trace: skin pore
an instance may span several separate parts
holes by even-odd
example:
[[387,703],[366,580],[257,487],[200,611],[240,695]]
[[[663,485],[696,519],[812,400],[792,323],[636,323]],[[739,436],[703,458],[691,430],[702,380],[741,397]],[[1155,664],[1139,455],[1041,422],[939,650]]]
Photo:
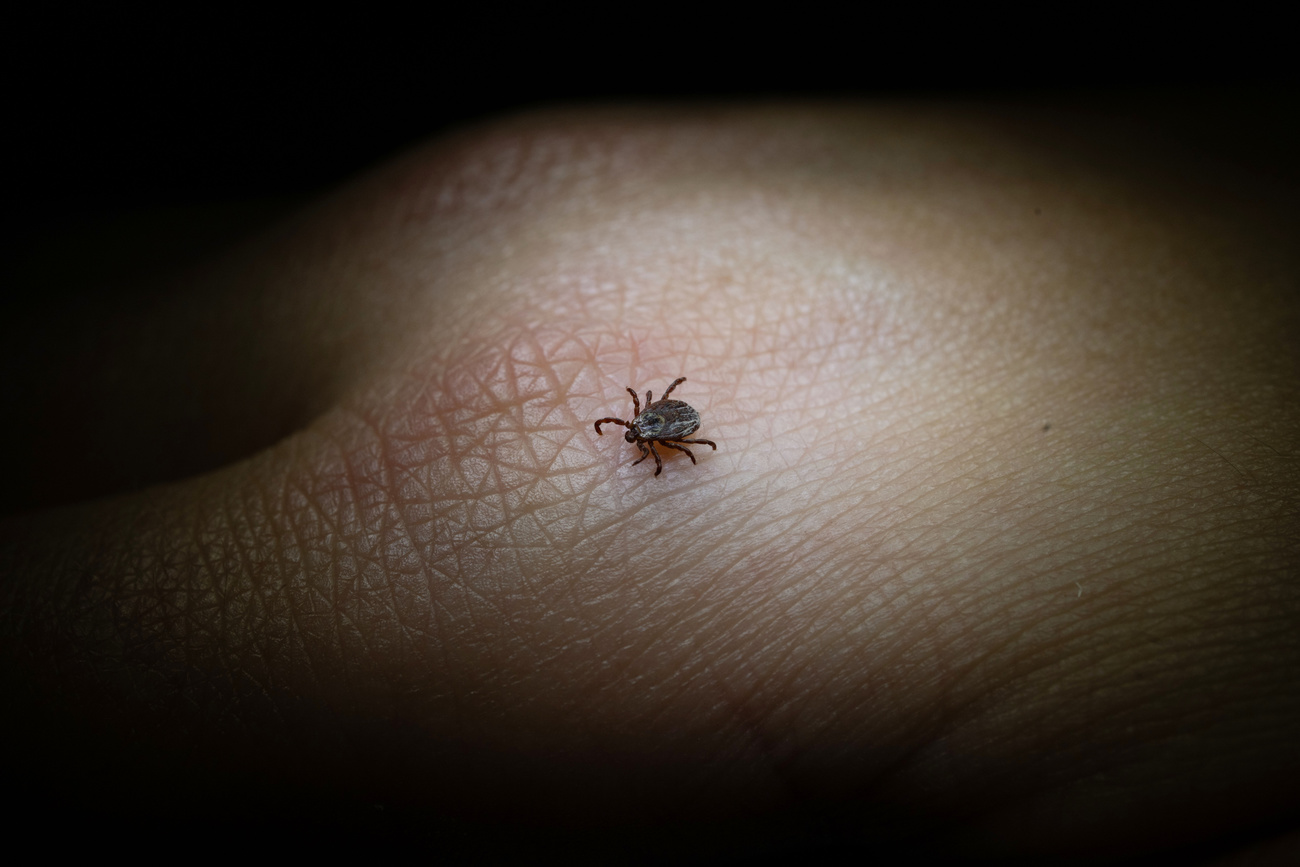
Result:
[[[82,808],[253,815],[306,802],[343,818],[379,803],[403,814],[564,828],[769,826],[790,815],[836,815],[836,830],[872,844],[1034,854],[1131,852],[1172,847],[1251,847],[1282,831],[1297,802],[1297,584],[1300,418],[1294,218],[1251,176],[1180,160],[1161,144],[1133,144],[1120,125],[1011,109],[822,106],[555,112],[509,119],[436,142],[361,179],[120,327],[130,351],[75,362],[103,411],[67,441],[151,487],[6,518],[0,525],[0,635],[9,725]],[[684,374],[675,396],[701,412],[697,465],[667,449],[658,479],[621,436],[596,437],[591,420],[628,412],[626,386],[660,391]],[[33,428],[68,429],[77,407],[43,407]],[[33,437],[35,465],[63,459]],[[157,465],[204,471],[183,479]]]

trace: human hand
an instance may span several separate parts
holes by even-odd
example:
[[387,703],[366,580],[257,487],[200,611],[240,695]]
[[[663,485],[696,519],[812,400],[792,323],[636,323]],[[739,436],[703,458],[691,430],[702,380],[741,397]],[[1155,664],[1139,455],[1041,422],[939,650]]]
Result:
[[[328,809],[342,821],[379,803],[402,814],[584,828],[687,828],[835,812],[837,830],[873,843],[1053,854],[1188,845],[1256,829],[1294,809],[1298,443],[1295,260],[1277,214],[1230,201],[1143,153],[1094,144],[1071,153],[1060,127],[1032,115],[891,107],[573,113],[523,117],[433,144],[343,191],[263,249],[215,269],[201,282],[202,305],[163,311],[149,327],[180,361],[154,370],[141,428],[167,429],[172,394],[215,394],[203,418],[218,441],[255,442],[266,418],[297,418],[292,434],[209,474],[97,502],[9,519],[2,526],[4,678],[12,724],[81,791],[128,811]],[[695,406],[718,449],[667,455],[659,477],[620,436],[596,437],[592,420],[630,412],[625,386],[657,393],[683,374],[675,397]]]

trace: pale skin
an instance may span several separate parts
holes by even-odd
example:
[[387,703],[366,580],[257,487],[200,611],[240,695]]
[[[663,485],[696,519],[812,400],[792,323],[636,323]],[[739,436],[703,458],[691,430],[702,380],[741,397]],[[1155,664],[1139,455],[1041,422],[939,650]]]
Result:
[[[435,143],[346,188],[268,242],[211,269],[134,328],[161,347],[112,381],[84,365],[97,401],[120,409],[88,421],[87,443],[116,443],[110,455],[26,443],[34,462],[117,463],[122,475],[170,483],[0,522],[4,686],[32,716],[9,721],[40,755],[63,755],[61,738],[85,739],[71,777],[115,780],[119,755],[144,756],[139,778],[112,799],[154,809],[157,777],[180,805],[209,791],[310,792],[329,803],[382,802],[417,814],[594,827],[708,825],[757,816],[754,834],[817,807],[875,846],[943,843],[960,851],[1054,854],[1184,846],[1281,847],[1297,779],[1300,453],[1295,227],[1261,195],[1230,195],[1163,152],[1081,139],[1094,120],[1048,122],[1028,113],[869,107],[574,113],[521,117]],[[716,451],[664,452],[662,476],[631,466],[635,446],[593,433],[592,420],[628,413],[627,385],[661,388],[678,377]],[[162,464],[208,473],[165,480]]]

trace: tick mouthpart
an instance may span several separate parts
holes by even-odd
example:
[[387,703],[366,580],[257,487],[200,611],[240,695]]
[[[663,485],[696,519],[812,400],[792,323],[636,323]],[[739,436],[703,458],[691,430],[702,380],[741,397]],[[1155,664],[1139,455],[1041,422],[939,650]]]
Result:
[[636,442],[637,438],[634,432],[630,429],[625,432],[624,438],[626,442],[631,443]]

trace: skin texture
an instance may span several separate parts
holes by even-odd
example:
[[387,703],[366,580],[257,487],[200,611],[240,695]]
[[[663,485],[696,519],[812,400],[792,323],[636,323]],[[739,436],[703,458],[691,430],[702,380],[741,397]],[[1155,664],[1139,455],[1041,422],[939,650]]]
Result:
[[[117,327],[125,347],[45,374],[52,383],[76,378],[105,410],[68,437],[122,479],[166,483],[82,504],[10,516],[0,526],[0,630],[8,743],[23,743],[23,779],[87,815],[208,823],[235,838],[267,826],[321,844],[399,832],[428,847],[497,845],[484,828],[549,828],[559,848],[654,828],[744,853],[809,835],[881,852],[1224,855],[1277,844],[1297,806],[1300,375],[1294,215],[1278,191],[1241,166],[1207,164],[1111,120],[1022,109],[880,105],[553,113],[509,119],[437,142],[365,177]],[[666,453],[660,478],[630,465],[635,447],[594,433],[591,420],[626,410],[626,388],[681,377],[718,452]],[[34,432],[69,425],[78,407],[28,406]],[[61,460],[35,433],[24,445],[37,465]]]

